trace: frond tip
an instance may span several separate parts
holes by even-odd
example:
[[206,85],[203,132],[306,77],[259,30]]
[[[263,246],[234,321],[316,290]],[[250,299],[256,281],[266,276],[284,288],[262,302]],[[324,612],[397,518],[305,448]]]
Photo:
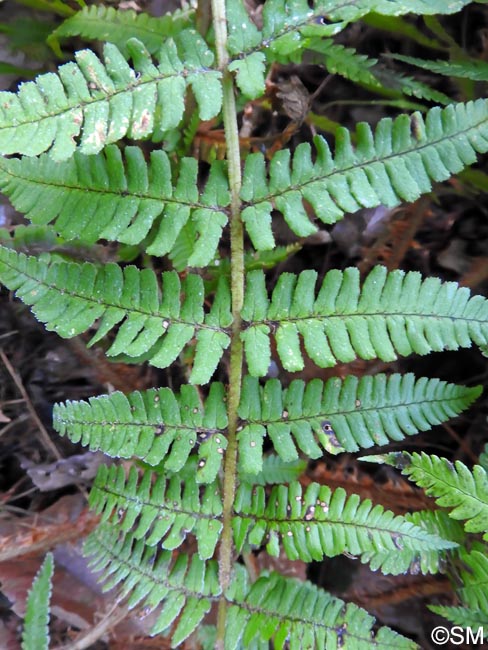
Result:
[[54,563],[52,554],[48,553],[34,581],[27,600],[24,628],[22,636],[22,650],[47,650],[49,642],[49,631],[48,627],[49,617],[50,600],[52,587],[52,577],[54,569]]
[[448,515],[457,520],[466,520],[465,531],[472,533],[485,533],[484,539],[488,539],[488,478],[486,470],[478,464],[471,470],[460,461],[451,462],[447,459],[424,453],[417,453],[398,452],[383,455],[384,462],[401,468],[403,473],[419,486],[425,489],[427,495],[434,497],[439,506],[453,508]]
[[446,349],[451,350],[471,346],[472,342],[484,347],[488,342],[488,301],[479,296],[470,298],[470,291],[452,282],[442,283],[439,279],[431,277],[423,280],[418,272],[389,271],[378,265],[368,276],[361,287],[359,269],[333,270],[327,273],[316,296],[314,291],[318,273],[306,270],[297,276],[289,273],[281,274],[269,300],[263,273],[258,271],[249,273],[242,316],[246,326],[242,334],[250,373],[254,376],[266,375],[271,359],[270,336],[276,340],[277,352],[285,369],[292,372],[302,370],[304,366],[300,337],[309,356],[319,367],[332,367],[338,362],[350,362],[357,358],[393,361],[398,355],[423,354]]

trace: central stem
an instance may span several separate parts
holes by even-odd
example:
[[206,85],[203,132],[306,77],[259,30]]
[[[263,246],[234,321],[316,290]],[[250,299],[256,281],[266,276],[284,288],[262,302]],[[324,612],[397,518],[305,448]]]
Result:
[[219,580],[222,591],[218,612],[216,650],[224,650],[224,643],[227,605],[225,594],[232,579],[233,555],[232,519],[236,487],[237,471],[237,442],[238,408],[241,396],[243,351],[240,335],[241,331],[241,312],[244,295],[244,241],[240,194],[242,179],[238,129],[233,77],[227,68],[229,59],[227,49],[227,27],[225,7],[225,0],[212,0],[212,9],[218,65],[222,75],[223,99],[223,118],[226,140],[229,182],[231,194],[230,232],[231,244],[231,285],[233,322],[231,338],[228,401],[227,407],[228,419],[228,442],[224,465],[223,494],[223,528],[219,552]]

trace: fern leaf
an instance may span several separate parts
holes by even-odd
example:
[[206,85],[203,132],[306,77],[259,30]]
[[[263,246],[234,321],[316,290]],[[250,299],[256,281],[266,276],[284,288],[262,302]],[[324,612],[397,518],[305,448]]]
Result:
[[411,568],[420,566],[423,573],[438,571],[443,550],[454,548],[457,544],[430,533],[378,505],[373,508],[370,500],[361,501],[358,495],[346,496],[346,492],[341,488],[331,492],[330,488],[312,482],[303,494],[301,484],[294,481],[288,487],[281,485],[273,488],[267,498],[263,488],[241,484],[236,495],[235,510],[238,517],[233,520],[236,547],[240,551],[246,543],[259,547],[266,540],[267,552],[278,556],[280,540],[287,557],[292,560],[317,561],[343,553],[361,557],[362,562],[369,562],[374,570],[380,568],[383,573],[403,574]]
[[139,483],[137,469],[132,466],[127,479],[123,467],[114,465],[109,468],[105,466],[100,467],[90,494],[90,505],[98,514],[103,513],[102,522],[108,520],[124,533],[131,531],[135,540],[143,539],[148,546],[160,545],[162,549],[173,550],[178,548],[189,532],[197,539],[199,556],[203,559],[208,559],[213,556],[222,528],[221,516],[222,512],[222,504],[217,485],[213,483],[206,486],[204,491],[200,495],[200,487],[194,477],[187,477],[184,481],[178,476],[174,476],[167,480],[166,476],[160,474],[152,485],[155,472],[147,470]]
[[[353,604],[347,604],[313,585],[277,575],[262,576],[251,585],[244,567],[236,564],[234,578],[225,597],[228,602],[225,646],[226,650],[237,650],[241,641],[243,647],[251,648],[256,639],[274,639],[275,650],[282,650],[285,646],[291,650],[300,650],[305,647],[323,648],[331,644],[357,647],[374,641],[380,650],[415,650],[416,644],[383,626],[373,634],[374,618]],[[92,567],[103,570],[104,590],[121,584],[121,597],[129,596],[128,604],[131,609],[139,604],[146,615],[163,602],[163,609],[151,633],[169,635],[174,621],[181,615],[171,638],[174,648],[194,631],[212,605],[221,595],[218,580],[218,567],[215,561],[202,561],[196,554],[190,559],[182,553],[175,560],[170,550],[159,553],[128,535],[120,537],[114,529],[106,524],[100,526],[89,536],[85,548],[87,554],[93,556]]]
[[138,245],[150,232],[147,253],[161,256],[171,251],[180,232],[190,218],[194,222],[195,238],[192,249],[194,266],[208,264],[213,257],[223,228],[227,221],[225,209],[229,202],[228,184],[222,164],[218,162],[212,165],[205,188],[200,197],[197,187],[197,161],[191,158],[183,158],[179,165],[179,175],[174,187],[169,157],[162,151],[153,151],[148,166],[139,147],[127,147],[123,155],[117,146],[109,145],[99,155],[87,156],[77,153],[63,164],[53,161],[47,153],[38,158],[0,159],[0,188],[10,199],[15,208],[36,224],[53,223],[60,235],[66,239],[80,237],[89,244],[103,238]]
[[460,599],[462,604],[472,610],[477,610],[484,615],[488,616],[488,595],[486,587],[488,580],[488,559],[486,546],[479,544],[470,552],[463,549],[459,551],[460,557],[465,567],[460,571],[461,585],[456,591]]
[[252,86],[256,83],[256,88],[264,88],[264,75],[261,68],[264,55],[269,63],[276,61],[285,62],[296,60],[299,52],[307,48],[314,39],[332,36],[346,27],[348,23],[358,20],[370,12],[388,16],[397,16],[411,13],[427,15],[453,13],[467,5],[472,0],[458,0],[447,4],[442,0],[431,2],[427,0],[364,0],[352,3],[348,0],[322,0],[309,3],[305,0],[296,0],[292,3],[285,3],[281,0],[267,0],[263,6],[263,26],[261,34],[249,17],[241,2],[227,2],[227,10],[229,26],[229,50],[234,59],[230,68],[238,70],[237,82],[244,93],[248,93],[248,87],[252,89],[248,96],[252,97],[255,90]]
[[89,263],[79,264],[67,262],[50,264],[34,257],[28,257],[13,250],[0,247],[0,279],[9,289],[16,290],[18,297],[31,306],[38,319],[64,338],[71,338],[89,329],[99,319],[98,330],[88,345],[92,345],[108,334],[117,325],[121,325],[106,355],[115,356],[123,352],[131,358],[147,353],[150,363],[157,367],[166,367],[176,359],[188,341],[196,334],[196,354],[191,380],[202,384],[209,380],[230,341],[225,329],[231,322],[229,287],[224,278],[220,281],[213,305],[206,315],[203,310],[204,292],[203,282],[200,276],[188,274],[182,284],[176,272],[164,272],[162,278],[162,299],[160,295],[155,273],[150,269],[139,270],[131,266],[122,269],[117,265],[111,263],[99,268]]
[[288,149],[277,152],[270,164],[268,178],[263,153],[252,154],[246,160],[241,197],[247,206],[243,211],[243,219],[254,246],[260,250],[274,247],[274,240],[271,225],[271,213],[273,209],[280,211],[290,228],[299,236],[307,236],[316,229],[309,219],[301,200],[306,199],[313,207],[319,219],[329,224],[341,219],[346,212],[354,212],[363,207],[375,207],[381,204],[393,206],[405,201],[412,201],[431,190],[433,183],[445,180],[476,160],[476,152],[483,153],[488,150],[488,103],[485,99],[465,104],[455,104],[442,108],[436,107],[428,111],[425,121],[421,114],[401,115],[394,120],[387,118],[380,120],[374,132],[367,123],[358,123],[356,130],[356,145],[353,149],[350,132],[343,128],[337,129],[335,155],[333,156],[325,139],[319,136],[315,137],[316,161],[312,161],[310,144],[302,143],[297,148],[291,162]]
[[162,608],[151,631],[152,635],[163,633],[168,636],[174,620],[179,619],[172,635],[173,648],[183,642],[198,626],[220,591],[218,580],[218,567],[216,562],[204,562],[196,553],[190,558],[181,552],[175,559],[172,552],[167,550],[157,553],[154,548],[144,545],[143,540],[137,541],[130,535],[120,537],[111,527],[106,524],[98,527],[88,538],[85,545],[85,552],[94,558],[91,563],[96,569],[103,571],[102,578],[105,582],[104,591],[122,583],[120,598],[128,597],[128,605],[130,610],[141,602],[145,616],[162,604]]
[[350,268],[343,272],[334,270],[327,273],[316,298],[315,293],[316,272],[304,271],[297,276],[284,273],[279,277],[270,302],[265,286],[264,274],[259,271],[249,273],[242,315],[246,327],[242,333],[250,375],[261,376],[267,373],[271,358],[270,335],[276,340],[278,354],[285,369],[292,371],[303,370],[304,364],[300,341],[301,334],[307,354],[320,367],[334,366],[338,361],[349,362],[357,358],[392,361],[399,355],[424,354],[445,349],[455,350],[461,347],[471,347],[471,341],[482,347],[488,343],[488,301],[478,296],[469,299],[470,291],[452,282],[443,283],[437,278],[422,279],[419,273],[396,271],[388,273],[384,267],[374,267],[361,288],[358,269]]
[[51,157],[59,161],[69,158],[77,147],[83,154],[95,154],[108,144],[115,142],[126,136],[136,140],[148,137],[156,128],[163,131],[176,127],[183,116],[186,88],[191,86],[199,106],[201,120],[209,120],[220,112],[222,93],[219,72],[211,69],[215,57],[202,39],[194,30],[183,30],[176,40],[168,39],[160,52],[158,66],[154,65],[149,54],[142,43],[133,38],[126,43],[134,64],[133,70],[117,48],[109,43],[104,46],[104,64],[89,49],[76,52],[76,61],[61,66],[57,72],[41,75],[35,81],[21,84],[18,94],[7,92],[0,92],[0,153],[7,154],[38,155],[48,150]]
[[94,451],[101,450],[109,456],[127,458],[134,456],[142,459],[150,465],[156,465],[164,461],[164,468],[175,473],[182,468],[191,452],[198,446],[199,464],[196,474],[198,482],[210,483],[214,480],[220,466],[223,452],[228,444],[224,434],[227,424],[223,386],[214,382],[204,404],[202,404],[196,388],[183,385],[179,396],[167,388],[153,389],[142,392],[137,391],[126,396],[118,392],[84,401],[55,405],[53,417],[56,430],[62,435],[68,435],[73,442],[78,442]]
[[190,26],[191,18],[191,11],[177,11],[172,14],[159,17],[152,17],[145,13],[137,13],[132,10],[122,10],[109,7],[92,5],[83,7],[83,9],[64,21],[48,38],[48,43],[52,43],[60,39],[76,36],[81,36],[85,39],[96,40],[113,43],[127,57],[129,53],[125,44],[132,38],[137,38],[147,49],[152,54],[157,53],[167,38],[175,36],[185,28]]
[[373,632],[374,618],[354,604],[347,604],[309,583],[283,577],[275,573],[261,577],[248,588],[239,571],[227,595],[232,604],[227,609],[225,650],[237,650],[240,641],[243,648],[249,648],[252,641],[259,637],[266,641],[273,639],[273,649],[301,650],[305,648],[367,648],[373,644],[375,648],[383,650],[415,650],[419,646],[386,627],[382,627]]
[[427,100],[443,105],[450,104],[451,100],[447,95],[433,88],[428,84],[420,81],[412,77],[402,74],[397,70],[393,70],[379,65],[373,70],[378,83],[384,90],[388,91],[399,92],[405,95]]
[[338,74],[349,80],[363,85],[382,94],[396,94],[401,93],[441,104],[451,103],[449,97],[443,93],[432,89],[429,85],[407,76],[400,74],[398,70],[391,70],[383,66],[378,65],[378,60],[359,54],[354,48],[347,48],[340,44],[336,43],[331,39],[312,39],[306,48],[320,54],[320,58],[312,56],[312,60],[320,64],[325,64],[328,72],[332,74]]
[[433,455],[403,452],[384,455],[387,464],[393,464],[401,467],[403,473],[425,490],[428,495],[434,497],[438,505],[454,509],[448,515],[457,520],[466,520],[465,527],[466,532],[474,533],[485,532],[484,538],[488,540],[488,479],[486,470],[479,465],[475,465],[471,471],[460,461],[452,463],[446,459]]
[[374,376],[334,378],[324,383],[317,378],[306,384],[300,380],[293,380],[287,389],[282,389],[280,382],[274,379],[269,380],[262,388],[256,378],[245,377],[240,407],[241,428],[238,434],[241,470],[252,474],[262,470],[262,437],[267,433],[279,457],[286,463],[298,458],[297,448],[309,458],[320,458],[324,451],[337,454],[341,451],[355,452],[362,448],[386,444],[391,440],[401,440],[407,435],[413,435],[458,414],[469,406],[481,393],[481,387],[469,388],[446,383],[437,379],[415,378],[413,374],[380,375]]
[[475,609],[471,609],[466,607],[442,606],[428,605],[429,609],[450,621],[455,625],[461,626],[464,628],[470,628],[476,633],[481,627],[483,638],[488,638],[488,614]]
[[50,638],[48,625],[49,621],[49,610],[52,585],[52,578],[54,567],[52,554],[48,553],[34,581],[31,589],[27,598],[26,611],[22,636],[22,650],[47,650]]
[[461,523],[452,519],[445,510],[435,509],[437,510],[428,510],[411,512],[405,514],[405,518],[410,522],[422,528],[428,532],[437,535],[443,539],[452,541],[459,545],[465,544],[466,540],[466,534]]
[[428,60],[396,54],[388,56],[395,59],[421,68],[429,71],[451,77],[464,78],[470,79],[474,81],[488,81],[488,63],[485,61],[468,59],[461,61]]

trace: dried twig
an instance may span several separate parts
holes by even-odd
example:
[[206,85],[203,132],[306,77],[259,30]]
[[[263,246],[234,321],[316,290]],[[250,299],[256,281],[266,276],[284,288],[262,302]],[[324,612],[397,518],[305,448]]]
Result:
[[41,440],[48,451],[50,451],[59,461],[62,457],[60,453],[51,439],[48,432],[44,426],[37,413],[19,375],[15,371],[4,351],[0,347],[0,358],[12,379],[16,385],[24,400],[31,416],[38,427],[41,435]]
[[72,641],[68,645],[58,646],[53,650],[84,650],[91,646],[113,627],[116,625],[126,617],[128,613],[128,608],[125,606],[120,606],[114,605],[107,613],[101,621],[96,625],[80,635],[76,641]]

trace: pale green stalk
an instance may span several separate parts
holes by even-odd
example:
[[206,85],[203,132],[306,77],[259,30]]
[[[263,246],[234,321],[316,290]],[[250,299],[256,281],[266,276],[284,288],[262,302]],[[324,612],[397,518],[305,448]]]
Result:
[[[237,432],[238,416],[237,411],[241,394],[243,351],[240,337],[241,327],[241,314],[244,292],[244,249],[240,194],[241,184],[241,165],[233,77],[228,70],[227,31],[225,0],[212,0],[212,8],[218,64],[223,76],[223,117],[227,150],[228,171],[231,194],[230,234],[231,238],[231,284],[233,321],[230,360],[228,400],[228,443],[224,465],[223,504],[223,527],[219,555],[219,579],[224,595],[231,581],[233,560],[232,515],[236,488],[237,468]],[[219,604],[216,649],[223,650],[226,618],[226,601],[223,597]]]

